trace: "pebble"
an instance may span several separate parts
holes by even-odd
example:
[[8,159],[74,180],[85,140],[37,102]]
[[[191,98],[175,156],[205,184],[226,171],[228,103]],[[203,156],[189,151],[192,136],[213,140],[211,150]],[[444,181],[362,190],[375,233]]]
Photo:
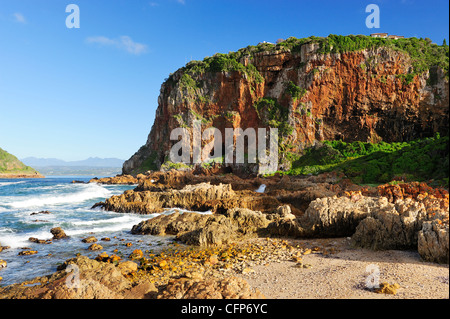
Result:
[[251,268],[245,268],[242,270],[242,274],[246,274],[255,273],[255,270]]

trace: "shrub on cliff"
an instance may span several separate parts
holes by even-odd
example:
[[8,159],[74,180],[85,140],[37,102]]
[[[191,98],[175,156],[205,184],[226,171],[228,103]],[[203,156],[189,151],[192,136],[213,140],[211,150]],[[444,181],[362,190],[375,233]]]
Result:
[[293,101],[295,102],[298,99],[303,97],[307,92],[307,90],[303,88],[301,88],[291,81],[290,80],[287,84],[285,92],[291,96]]
[[417,180],[422,181],[433,179],[437,183],[448,187],[449,175],[449,136],[440,137],[438,133],[435,137],[408,142],[392,143],[381,142],[376,144],[359,142],[348,143],[340,141],[327,141],[321,146],[312,147],[306,150],[304,155],[292,163],[292,169],[286,174],[295,175],[333,171],[340,171],[357,183],[385,183],[397,178],[401,178],[407,181]]
[[346,36],[330,34],[328,37],[317,40],[320,44],[318,52],[323,54],[330,53],[340,53],[381,47],[385,47],[405,52],[410,56],[413,68],[412,74],[420,74],[428,70],[434,66],[438,66],[443,69],[448,78],[449,66],[449,46],[445,44],[441,45],[434,44],[426,39],[412,37],[412,38],[395,39],[383,38],[374,38],[367,36],[360,35],[356,36],[352,35]]
[[292,133],[293,127],[288,124],[289,109],[287,107],[280,105],[276,99],[272,98],[262,98],[254,104],[257,113],[259,118],[266,124],[270,127],[274,128],[278,128],[278,131],[280,138],[288,135]]

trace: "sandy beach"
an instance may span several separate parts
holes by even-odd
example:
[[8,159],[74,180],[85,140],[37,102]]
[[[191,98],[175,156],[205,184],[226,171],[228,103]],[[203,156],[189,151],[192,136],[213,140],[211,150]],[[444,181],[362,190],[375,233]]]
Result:
[[[296,262],[287,260],[270,261],[253,267],[254,272],[238,276],[246,280],[252,287],[260,290],[268,299],[411,299],[449,299],[449,266],[421,261],[419,254],[415,251],[401,251],[397,250],[377,251],[351,247],[347,238],[338,238],[336,239],[294,240],[287,240],[292,245],[328,247],[335,249],[335,254],[312,253],[302,256],[302,263],[312,268],[298,268]],[[385,282],[392,284],[396,283],[400,285],[396,295],[375,293],[365,287],[368,276],[375,276],[374,267],[378,267],[380,283]],[[366,272],[368,265],[370,271]]]

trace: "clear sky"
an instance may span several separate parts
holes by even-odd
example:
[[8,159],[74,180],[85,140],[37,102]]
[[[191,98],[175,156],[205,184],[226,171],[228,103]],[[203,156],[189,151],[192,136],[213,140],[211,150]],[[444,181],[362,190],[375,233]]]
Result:
[[[412,37],[427,37],[440,45],[445,37],[449,44],[449,0],[348,0],[344,1],[214,0],[0,0],[0,147],[21,158],[30,156],[59,158],[65,160],[78,160],[93,156],[127,159],[144,144],[153,123],[161,83],[173,72],[190,60],[201,60],[218,52],[225,53],[263,41],[275,42],[278,38],[357,34],[384,32]],[[380,29],[368,29],[365,24],[366,16],[365,8],[372,2],[380,7]],[[80,28],[67,29],[65,7],[73,2],[80,8]]]

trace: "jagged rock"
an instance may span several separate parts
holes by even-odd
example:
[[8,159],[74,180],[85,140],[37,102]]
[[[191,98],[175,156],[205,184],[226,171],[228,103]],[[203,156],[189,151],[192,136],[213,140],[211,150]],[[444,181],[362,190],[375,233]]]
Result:
[[129,185],[138,184],[138,183],[141,178],[145,178],[145,175],[140,174],[139,177],[134,177],[130,175],[119,175],[112,177],[98,178],[94,178],[89,181],[89,183],[110,184],[118,184]]
[[83,239],[82,238],[82,242],[87,243],[94,243],[98,241],[97,238],[93,237],[95,236],[90,236],[88,237],[87,237]]
[[0,260],[0,269],[3,268],[7,267],[7,262],[3,260]]
[[18,253],[19,256],[24,256],[33,255],[38,253],[38,251],[32,250],[25,250]]
[[135,249],[129,256],[130,259],[139,259],[144,257],[144,254],[141,249]]
[[270,221],[265,214],[247,209],[243,208],[228,209],[225,214],[203,214],[186,212],[182,214],[178,212],[168,215],[160,215],[151,219],[142,222],[132,227],[131,233],[136,234],[167,235],[176,235],[178,240],[186,244],[199,245],[219,245],[227,241],[246,235],[252,234],[263,230],[269,225]]
[[193,231],[181,234],[176,238],[185,244],[202,246],[215,245],[220,245],[233,240],[238,237],[238,227],[230,219],[223,215],[213,215],[208,217],[204,226]]
[[94,243],[88,247],[88,250],[94,251],[97,250],[101,250],[104,248],[101,245]]
[[289,205],[282,205],[284,206],[280,206],[276,209],[275,213],[279,215],[279,218],[284,219],[293,219],[297,217],[293,214]]
[[118,264],[117,267],[121,272],[124,275],[126,275],[137,271],[138,270],[138,266],[135,262],[131,261],[126,261]]
[[61,239],[66,238],[68,237],[62,229],[63,228],[57,227],[53,228],[50,231],[53,236],[53,239]]
[[143,221],[138,224],[133,226],[131,232],[134,234],[145,234],[162,236],[165,235],[176,235],[180,233],[192,231],[204,226],[208,217],[207,215],[187,212],[182,214],[177,211],[175,213],[169,214],[164,214],[145,221]]
[[32,237],[31,236],[28,240],[35,243],[42,244],[50,244],[53,242],[50,240],[43,240],[36,238]]
[[0,298],[11,299],[118,299],[129,298],[138,299],[151,297],[156,295],[157,291],[156,287],[151,283],[146,280],[140,281],[133,284],[129,280],[125,278],[122,272],[127,274],[136,268],[130,262],[117,267],[110,263],[101,262],[90,259],[84,255],[68,260],[58,268],[58,271],[49,276],[34,279],[31,283],[39,283],[41,284],[29,286],[16,284],[0,288]]
[[390,204],[383,207],[372,209],[369,217],[361,221],[352,237],[353,244],[359,247],[382,250],[393,249],[411,249],[417,247],[417,234],[422,227],[422,221],[427,217],[425,206],[421,203],[408,199],[406,200],[397,200],[395,204]]
[[157,299],[262,299],[266,297],[258,290],[253,291],[247,282],[243,279],[235,277],[225,279],[219,280],[210,279],[206,280],[194,280],[186,278],[183,278],[171,280],[165,289],[157,295]]
[[218,184],[220,185],[212,185],[209,183],[201,183],[196,185],[188,185],[180,190],[173,190],[160,192],[142,191],[136,191],[130,190],[125,192],[121,195],[113,196],[105,201],[94,205],[93,208],[97,207],[101,207],[107,210],[122,212],[130,212],[146,214],[162,212],[164,208],[170,208],[177,207],[199,211],[216,210],[218,205],[224,206],[223,203],[230,199],[234,198],[235,194],[230,185]]
[[333,237],[342,237],[351,236],[354,232],[360,221],[369,216],[371,211],[375,208],[382,208],[389,204],[385,198],[372,198],[361,196],[357,201],[347,197],[332,197],[320,198],[312,201],[305,213],[301,218],[299,222],[304,230],[306,235],[312,236]]
[[249,209],[243,208],[235,208],[227,210],[225,215],[232,220],[233,224],[237,226],[239,232],[245,235],[246,234],[254,233],[262,229],[264,229],[269,225],[269,221],[264,213],[258,211],[256,212]]
[[2,251],[10,248],[10,246],[1,246],[1,243],[0,245],[0,252],[2,252]]
[[34,215],[43,214],[53,214],[51,212],[47,211],[41,211],[39,212],[34,212],[30,214],[30,216]]
[[439,224],[440,220],[424,221],[422,230],[418,234],[418,251],[421,257],[426,261],[441,263],[449,263],[449,225],[440,223]]

